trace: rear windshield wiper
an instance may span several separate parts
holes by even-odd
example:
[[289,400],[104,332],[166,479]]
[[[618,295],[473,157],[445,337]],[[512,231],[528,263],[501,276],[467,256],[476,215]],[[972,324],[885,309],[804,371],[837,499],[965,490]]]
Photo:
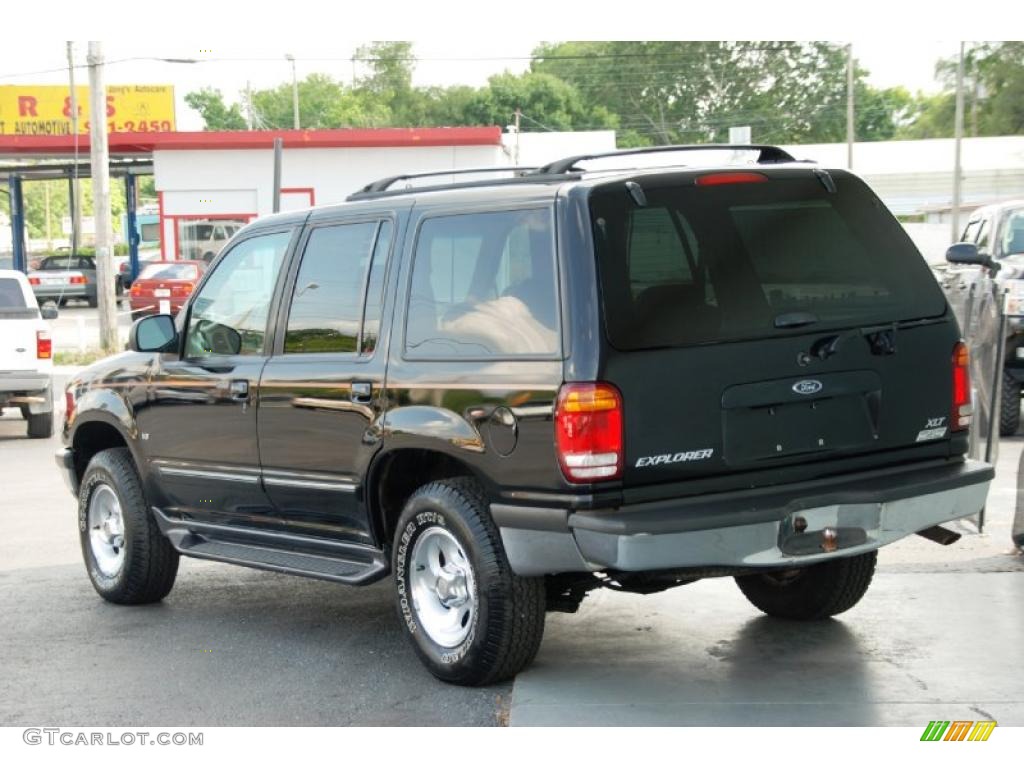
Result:
[[777,328],[796,328],[815,324],[819,322],[819,318],[815,314],[808,312],[791,312],[778,315],[774,318],[774,326]]

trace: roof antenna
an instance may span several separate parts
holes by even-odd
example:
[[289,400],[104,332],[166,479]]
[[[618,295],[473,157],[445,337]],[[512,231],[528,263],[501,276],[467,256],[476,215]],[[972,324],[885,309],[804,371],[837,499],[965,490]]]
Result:
[[648,203],[645,193],[639,184],[633,181],[626,181],[625,186],[631,197],[638,207],[646,207]]

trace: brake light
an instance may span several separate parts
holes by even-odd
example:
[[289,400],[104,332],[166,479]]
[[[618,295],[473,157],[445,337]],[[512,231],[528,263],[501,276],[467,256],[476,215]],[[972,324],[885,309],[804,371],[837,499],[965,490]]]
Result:
[[972,404],[969,365],[969,353],[967,345],[961,341],[954,346],[952,357],[952,398],[951,431],[961,431],[970,428],[973,409]]
[[172,286],[171,291],[173,296],[178,296],[185,297],[189,296],[194,287],[193,283],[188,283],[184,284],[177,284]]
[[565,385],[559,390],[554,417],[557,454],[563,474],[571,482],[587,482],[615,479],[621,477],[623,465],[623,410],[621,393],[613,386],[606,383],[574,383]]
[[762,174],[753,172],[724,172],[703,175],[696,178],[695,183],[698,186],[714,186],[730,184],[753,183],[767,182],[769,178]]
[[66,410],[65,420],[70,421],[75,411],[75,405],[76,405],[74,392],[69,389],[65,391],[65,412]]
[[50,359],[52,356],[52,342],[50,334],[48,330],[37,330],[36,335],[37,359]]
[[40,285],[40,278],[36,277],[30,277],[29,276],[28,281],[30,285]]
[[88,283],[87,277],[80,275],[76,275],[69,277],[68,282],[71,284],[79,285]]
[[132,284],[130,291],[130,295],[136,296],[141,293],[142,287],[138,282]]

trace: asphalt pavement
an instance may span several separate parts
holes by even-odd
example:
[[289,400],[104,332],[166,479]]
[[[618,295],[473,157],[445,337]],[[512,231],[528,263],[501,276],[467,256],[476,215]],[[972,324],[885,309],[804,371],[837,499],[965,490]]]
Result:
[[883,550],[876,582],[860,605],[833,621],[807,625],[761,618],[728,579],[711,580],[649,597],[603,592],[590,595],[577,615],[549,614],[546,637],[536,664],[510,685],[468,690],[438,683],[422,668],[399,628],[388,580],[364,589],[183,558],[175,589],[159,606],[123,607],[106,604],[93,593],[80,560],[73,501],[51,461],[59,440],[28,440],[16,411],[7,409],[0,423],[0,617],[0,726],[72,723],[79,725],[335,725],[356,724],[447,725],[616,724],[921,724],[929,719],[997,719],[1002,725],[1024,725],[1024,671],[1018,663],[1024,643],[1024,560],[1010,546],[1009,531],[1022,438],[1004,441],[985,534],[961,523],[962,541],[946,549],[915,536]]

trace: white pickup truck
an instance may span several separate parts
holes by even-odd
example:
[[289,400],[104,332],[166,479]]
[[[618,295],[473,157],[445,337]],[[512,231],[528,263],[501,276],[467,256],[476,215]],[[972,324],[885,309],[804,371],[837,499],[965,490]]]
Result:
[[28,424],[28,437],[33,438],[49,438],[53,432],[52,343],[47,320],[57,317],[57,310],[52,308],[40,309],[25,274],[14,270],[0,270],[0,407],[19,407]]

